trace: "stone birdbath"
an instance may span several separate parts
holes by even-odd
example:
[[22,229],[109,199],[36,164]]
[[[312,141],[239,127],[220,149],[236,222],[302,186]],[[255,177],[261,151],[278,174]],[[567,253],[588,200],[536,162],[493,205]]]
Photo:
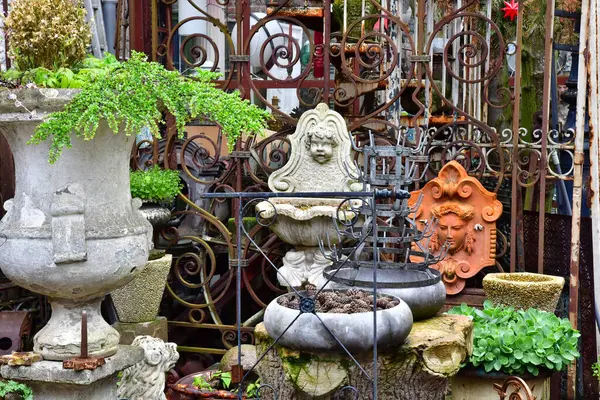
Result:
[[[288,163],[269,177],[268,184],[271,191],[287,193],[302,192],[326,192],[359,191],[363,187],[351,177],[358,175],[351,157],[351,142],[344,119],[340,114],[329,109],[326,104],[321,103],[313,110],[307,111],[301,116],[295,133],[289,137],[291,153]],[[333,263],[324,256],[319,247],[319,240],[335,244],[339,242],[334,220],[341,223],[353,220],[357,216],[353,210],[352,203],[341,199],[313,198],[278,198],[258,203],[255,210],[260,221],[268,221],[270,229],[283,241],[294,246],[293,250],[288,251],[283,258],[283,264],[278,271],[278,281],[282,286],[299,287],[306,283],[317,284],[325,268]]]

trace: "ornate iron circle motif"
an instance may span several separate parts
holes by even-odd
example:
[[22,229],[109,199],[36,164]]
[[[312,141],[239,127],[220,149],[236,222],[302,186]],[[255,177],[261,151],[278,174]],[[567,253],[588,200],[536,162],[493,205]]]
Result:
[[302,297],[300,301],[300,309],[301,313],[314,313],[315,309],[315,301],[313,298],[307,297]]

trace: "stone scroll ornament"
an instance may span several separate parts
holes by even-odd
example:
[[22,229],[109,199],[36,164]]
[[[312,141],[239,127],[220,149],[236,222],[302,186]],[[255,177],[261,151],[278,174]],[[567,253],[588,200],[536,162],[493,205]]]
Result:
[[423,199],[416,216],[420,229],[424,228],[427,222],[434,218],[438,220],[432,236],[421,241],[420,246],[428,246],[433,255],[439,255],[446,246],[447,255],[438,263],[430,267],[441,271],[448,295],[459,294],[465,287],[466,280],[477,274],[482,268],[495,265],[496,259],[496,222],[502,212],[502,205],[496,198],[496,194],[488,191],[476,178],[470,177],[462,166],[457,161],[451,161],[442,168],[437,178],[430,181],[420,190],[412,192],[409,205],[416,203],[422,193]]

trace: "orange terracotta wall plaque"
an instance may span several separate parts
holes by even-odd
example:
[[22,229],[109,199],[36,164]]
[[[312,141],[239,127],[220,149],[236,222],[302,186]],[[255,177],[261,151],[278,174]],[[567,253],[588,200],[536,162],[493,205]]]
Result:
[[409,205],[415,205],[421,193],[424,195],[416,216],[420,229],[424,229],[426,223],[436,217],[437,221],[433,235],[421,241],[421,246],[428,246],[431,254],[438,255],[447,247],[447,255],[439,262],[431,267],[441,271],[448,295],[458,294],[465,286],[465,280],[475,276],[483,267],[495,265],[496,247],[496,221],[502,213],[502,205],[496,198],[496,194],[486,190],[477,179],[469,176],[463,167],[457,161],[452,161],[443,167],[437,178],[430,181],[420,190],[412,192]]

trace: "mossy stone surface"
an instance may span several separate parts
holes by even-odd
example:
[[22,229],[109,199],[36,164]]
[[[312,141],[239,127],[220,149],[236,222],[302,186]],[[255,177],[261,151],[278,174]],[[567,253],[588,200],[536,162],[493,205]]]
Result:
[[156,260],[149,261],[142,272],[127,285],[112,292],[111,296],[116,309],[120,322],[131,323],[149,322],[155,320],[158,312],[172,260],[172,255],[168,254],[163,257]]
[[554,312],[564,286],[565,281],[564,278],[550,275],[527,273],[492,273],[485,276],[483,280],[483,285],[484,291],[490,301],[495,304],[500,304],[513,307],[517,309],[523,309],[534,308],[549,312]]
[[[416,322],[407,340],[392,347],[378,352],[377,362],[378,368],[378,397],[382,399],[407,400],[426,400],[443,399],[450,377],[456,374],[472,350],[472,323],[468,317],[453,315],[442,315],[426,320]],[[373,369],[373,352],[353,353],[360,367],[348,356],[344,354],[327,352],[309,352],[294,350],[276,344],[258,365],[257,370],[263,384],[267,384],[274,388],[261,394],[261,399],[326,399],[335,398],[346,399],[354,398],[354,392],[349,389],[341,390],[347,386],[352,386],[367,398],[372,391],[370,379],[362,372],[361,368],[371,376]],[[273,343],[263,324],[259,324],[254,332],[258,355],[261,356]]]

